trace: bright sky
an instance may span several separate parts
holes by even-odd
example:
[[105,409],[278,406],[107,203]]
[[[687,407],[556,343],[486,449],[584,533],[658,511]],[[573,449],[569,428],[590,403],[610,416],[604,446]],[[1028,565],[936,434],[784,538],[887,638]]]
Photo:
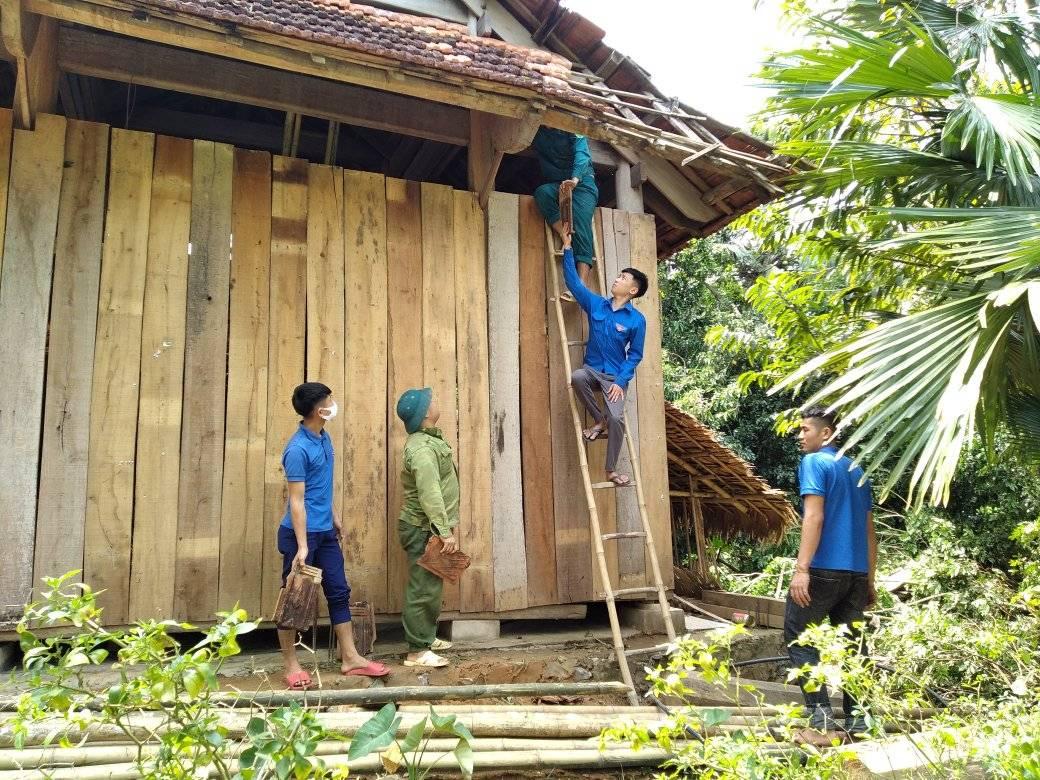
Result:
[[564,0],[564,5],[588,18],[606,31],[606,43],[632,58],[650,73],[655,85],[669,96],[673,96],[725,123],[744,126],[748,116],[760,108],[767,93],[752,85],[752,77],[769,50],[787,48],[793,37],[782,29],[775,3],[764,1],[756,11],[753,0]]

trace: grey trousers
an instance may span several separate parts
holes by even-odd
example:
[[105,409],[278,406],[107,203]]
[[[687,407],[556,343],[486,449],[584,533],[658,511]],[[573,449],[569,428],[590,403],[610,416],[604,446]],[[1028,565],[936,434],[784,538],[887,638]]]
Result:
[[[615,470],[623,442],[625,426],[624,418],[625,408],[624,398],[612,403],[607,397],[607,393],[614,381],[614,377],[590,368],[586,365],[572,373],[571,383],[586,409],[599,425],[606,422],[608,437],[608,443],[606,461],[606,471],[611,473]],[[607,408],[605,416],[595,395],[595,390],[599,390],[603,395]]]

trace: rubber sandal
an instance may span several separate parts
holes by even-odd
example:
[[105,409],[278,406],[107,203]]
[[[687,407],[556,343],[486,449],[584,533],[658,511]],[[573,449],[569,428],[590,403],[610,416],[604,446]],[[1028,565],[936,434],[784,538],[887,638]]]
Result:
[[621,487],[631,484],[631,479],[628,475],[618,474],[613,477],[608,478],[609,481],[614,483],[616,486]]
[[310,689],[313,683],[309,674],[305,671],[298,672],[286,675],[286,681],[289,690],[300,691],[305,691]]
[[453,643],[449,641],[438,638],[435,638],[430,649],[434,651],[443,651],[451,649],[453,647]]
[[343,673],[344,676],[358,676],[375,678],[386,677],[390,672],[390,668],[380,662],[372,661],[365,666],[351,669]]
[[415,660],[404,660],[403,665],[409,667],[443,668],[449,665],[449,661],[437,655],[430,650],[426,650]]
[[582,436],[585,441],[590,443],[600,438],[606,438],[606,430],[597,428],[594,427],[583,431]]

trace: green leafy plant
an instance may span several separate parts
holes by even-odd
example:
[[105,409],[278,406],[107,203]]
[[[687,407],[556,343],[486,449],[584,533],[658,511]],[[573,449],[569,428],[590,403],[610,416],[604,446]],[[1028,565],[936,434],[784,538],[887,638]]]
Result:
[[388,703],[371,719],[360,728],[350,744],[349,756],[351,760],[378,753],[385,768],[390,772],[396,772],[403,765],[409,780],[423,780],[446,755],[424,765],[424,758],[431,740],[438,736],[458,739],[452,754],[465,777],[471,777],[474,769],[472,742],[473,737],[468,728],[453,715],[440,716],[431,707],[429,715],[416,722],[408,731],[403,741],[396,739],[402,720],[393,703]]

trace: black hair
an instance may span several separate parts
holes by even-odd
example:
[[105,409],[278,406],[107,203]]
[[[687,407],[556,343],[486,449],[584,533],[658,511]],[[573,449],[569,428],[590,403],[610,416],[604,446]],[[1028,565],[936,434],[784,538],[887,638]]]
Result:
[[647,292],[649,285],[649,280],[645,273],[637,269],[629,267],[622,270],[622,273],[627,273],[631,275],[636,283],[638,288],[637,294],[633,297],[637,298],[642,297]]
[[804,419],[811,419],[820,421],[827,427],[831,428],[832,432],[837,431],[837,418],[835,413],[822,406],[815,406],[803,409],[800,416]]
[[295,387],[292,398],[292,404],[295,411],[302,417],[307,417],[323,399],[331,395],[332,391],[328,386],[318,382],[307,382]]

